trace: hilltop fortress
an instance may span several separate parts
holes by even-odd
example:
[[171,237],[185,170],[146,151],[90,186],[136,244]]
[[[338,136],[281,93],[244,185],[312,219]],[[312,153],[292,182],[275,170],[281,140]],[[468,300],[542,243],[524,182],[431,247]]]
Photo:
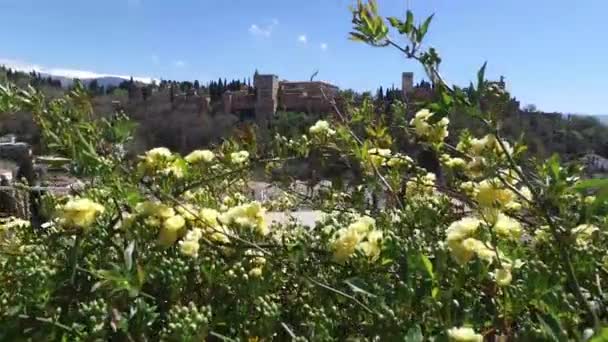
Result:
[[[201,114],[212,114],[217,113],[234,114],[242,118],[251,118],[260,123],[266,121],[278,111],[288,111],[310,113],[326,113],[333,112],[333,102],[338,97],[340,90],[336,85],[322,81],[294,81],[280,80],[277,75],[269,74],[255,74],[252,86],[242,85],[241,89],[224,91],[219,100],[211,101],[210,96],[193,89],[183,92],[173,90],[169,87],[161,88],[146,94],[143,88],[138,87],[130,92],[129,101],[137,103],[144,102],[157,106],[164,107],[168,105],[167,98],[169,98],[173,108],[181,108]],[[424,84],[414,86],[414,74],[410,72],[403,72],[401,81],[403,97],[425,95],[430,89]]]
[[227,91],[222,95],[223,113],[247,114],[255,117],[257,124],[265,122],[278,111],[290,111],[312,113],[325,113],[333,111],[332,102],[338,95],[339,91],[338,87],[326,82],[318,81],[301,82],[279,81],[278,76],[270,74],[266,75],[255,75],[253,89],[245,89],[237,91]]

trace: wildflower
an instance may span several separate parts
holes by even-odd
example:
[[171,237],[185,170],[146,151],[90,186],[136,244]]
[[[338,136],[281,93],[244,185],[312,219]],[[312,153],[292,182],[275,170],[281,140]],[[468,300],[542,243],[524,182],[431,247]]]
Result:
[[334,252],[334,259],[338,262],[343,262],[352,256],[356,250],[360,250],[364,254],[370,258],[370,260],[375,260],[379,256],[381,248],[382,232],[375,230],[375,220],[367,216],[363,216],[351,224],[346,228],[342,228],[335,233],[331,246]]
[[159,147],[149,150],[145,155],[145,159],[146,163],[151,164],[156,164],[160,161],[172,157],[172,154],[170,150],[164,147]]
[[378,166],[385,165],[387,162],[388,158],[390,158],[391,154],[391,150],[389,149],[385,149],[373,148],[368,150],[368,154],[370,155],[370,160],[373,165]]
[[267,235],[269,232],[264,216],[265,209],[261,205],[259,202],[256,201],[231,208],[227,211],[219,216],[220,221],[225,224],[235,224],[239,226],[251,229],[262,235]]
[[215,158],[215,154],[212,151],[208,150],[194,150],[185,157],[185,160],[189,163],[193,164],[201,161],[207,163],[211,162]]
[[382,231],[374,230],[367,234],[366,241],[360,243],[359,248],[369,259],[373,261],[377,259],[381,252],[381,243],[383,236]]
[[185,204],[181,204],[181,205],[176,207],[177,212],[182,216],[188,221],[194,221],[196,218],[196,213],[197,211],[193,204],[186,203]]
[[494,251],[486,246],[486,244],[479,240],[474,238],[468,238],[462,241],[462,246],[467,252],[476,254],[479,258],[484,260],[490,262],[492,261],[495,255]]
[[484,337],[480,334],[477,334],[472,328],[468,327],[455,327],[448,330],[448,335],[451,341],[462,342],[482,342]]
[[448,228],[446,232],[448,241],[462,240],[467,237],[473,234],[478,228],[481,223],[479,219],[471,217],[465,217],[458,221],[452,223]]
[[172,175],[177,178],[182,178],[184,174],[184,169],[185,165],[183,165],[183,161],[179,160],[175,160],[163,169],[161,171],[162,174],[168,175]]
[[503,208],[507,206],[510,202],[514,201],[515,197],[513,192],[511,190],[500,187],[497,181],[493,180],[483,180],[478,187],[478,191],[476,197],[478,204],[482,207],[488,207]]
[[493,227],[494,231],[496,232],[498,236],[505,238],[509,238],[515,240],[520,239],[522,232],[522,228],[520,223],[516,220],[501,213],[499,213],[496,222]]
[[309,133],[315,135],[319,135],[330,136],[335,134],[335,130],[331,129],[329,124],[327,121],[323,120],[318,120],[314,125],[309,128]]
[[595,202],[596,198],[595,196],[588,196],[584,197],[584,203],[587,205],[591,205]]
[[427,173],[426,175],[417,177],[416,179],[411,179],[407,181],[406,186],[406,191],[409,196],[419,196],[432,195],[435,187],[436,177],[434,173]]
[[356,250],[358,243],[363,239],[364,235],[359,233],[353,229],[340,229],[336,234],[337,237],[335,239],[332,243],[332,248],[334,251],[334,259],[338,262],[343,262],[351,256]]
[[511,283],[512,279],[511,268],[510,266],[506,266],[495,271],[495,280],[498,286],[507,286]]
[[582,246],[586,245],[593,234],[595,232],[599,230],[600,229],[596,226],[588,224],[583,224],[576,227],[572,230],[573,235],[577,236],[576,237],[576,243],[581,246]]
[[413,164],[413,161],[409,156],[398,153],[392,156],[385,164],[389,167],[397,167],[403,165],[409,165]]
[[180,229],[184,227],[185,221],[183,217],[179,215],[175,215],[166,219],[163,223],[159,235],[159,242],[163,247],[168,247],[174,244],[178,237],[178,233]]
[[248,272],[249,276],[257,278],[262,276],[262,268],[260,267],[257,267],[253,268]]
[[179,242],[180,252],[185,255],[195,258],[198,257],[199,247],[200,249],[199,241],[202,236],[202,232],[199,228],[195,228],[187,233],[183,240]]
[[68,201],[63,207],[62,221],[65,225],[81,228],[86,230],[88,228],[93,224],[98,214],[103,213],[105,208],[101,205],[87,198],[80,198]]
[[419,137],[428,139],[431,142],[436,143],[440,143],[448,136],[448,132],[447,128],[449,123],[449,119],[445,117],[434,123],[429,123],[429,119],[434,114],[427,109],[422,109],[416,113],[415,117],[410,121],[410,125],[414,126],[415,132]]
[[218,219],[219,213],[217,210],[209,208],[205,208],[201,209],[199,217],[205,224],[206,225],[210,227],[215,227],[219,225]]
[[445,165],[448,167],[453,169],[458,168],[462,168],[466,166],[466,162],[464,159],[457,157],[453,158],[449,158],[449,159],[445,161]]
[[244,151],[235,152],[231,153],[230,156],[230,160],[235,164],[243,164],[247,162],[249,158],[249,152],[242,150]]

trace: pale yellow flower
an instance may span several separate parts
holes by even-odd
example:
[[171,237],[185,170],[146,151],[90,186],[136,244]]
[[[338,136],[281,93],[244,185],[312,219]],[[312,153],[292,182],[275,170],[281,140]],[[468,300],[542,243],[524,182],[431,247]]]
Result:
[[460,342],[483,342],[483,336],[475,332],[472,328],[468,327],[455,327],[448,330],[448,335],[451,341]]
[[185,226],[185,220],[181,215],[176,215],[166,219],[163,223],[159,235],[159,243],[163,246],[167,247],[173,245],[177,241],[178,237],[179,230]]
[[446,231],[448,241],[462,240],[467,237],[473,234],[478,228],[481,223],[479,219],[471,217],[466,217],[454,222],[450,225]]
[[429,119],[434,114],[427,109],[422,109],[416,113],[414,118],[410,121],[410,125],[414,126],[414,129],[417,136],[428,139],[431,143],[440,143],[448,136],[448,132],[447,128],[449,123],[449,119],[445,117],[434,123],[433,124],[429,123]]
[[375,261],[379,256],[381,252],[381,243],[383,236],[382,231],[374,230],[367,234],[366,241],[360,243],[358,247],[370,260]]
[[189,203],[185,203],[180,205],[176,207],[177,212],[182,216],[188,221],[193,221],[196,219],[196,215],[198,210],[195,207],[195,206]]
[[478,204],[482,207],[488,207],[503,208],[507,206],[510,202],[514,201],[515,197],[514,193],[510,190],[500,186],[498,181],[494,180],[483,180],[478,187],[478,191],[476,197]]
[[215,157],[215,155],[212,151],[208,150],[194,150],[185,157],[185,160],[190,163],[196,163],[201,161],[207,163],[209,163],[213,161]]
[[73,199],[69,201],[62,207],[62,222],[68,226],[81,228],[86,230],[88,228],[94,223],[96,218],[99,214],[104,212],[104,207],[100,204],[93,201],[87,198],[81,198],[77,199]]
[[495,224],[493,228],[498,236],[511,239],[516,240],[520,238],[522,233],[522,228],[520,222],[504,214],[500,213]]
[[200,247],[200,246],[197,240],[183,240],[179,242],[179,244],[180,252],[185,255],[190,257],[197,258]]
[[572,232],[576,237],[576,242],[577,244],[582,246],[586,245],[589,241],[594,232],[598,231],[599,229],[598,227],[593,225],[587,224],[583,224],[576,227],[572,230]]
[[150,150],[146,152],[145,157],[146,161],[149,163],[154,163],[160,160],[169,158],[173,155],[172,154],[170,150],[164,147],[158,147]]
[[218,218],[219,217],[219,213],[217,210],[209,208],[204,208],[202,209],[201,209],[199,217],[205,224],[206,225],[210,227],[215,227],[219,225]]
[[256,267],[254,268],[253,268],[248,272],[249,276],[256,278],[257,278],[261,277],[263,272],[261,267]]
[[445,161],[445,165],[450,168],[462,168],[466,166],[466,162],[464,159],[457,157],[453,158],[451,158]]
[[237,164],[243,164],[247,162],[249,158],[249,152],[242,150],[244,151],[234,152],[230,154],[230,159],[232,163]]
[[336,233],[336,237],[332,243],[332,248],[334,252],[334,259],[338,262],[343,262],[351,256],[355,252],[358,245],[360,243],[364,236],[363,234],[357,232],[356,229],[345,229],[343,228]]
[[329,124],[327,121],[323,120],[318,120],[314,125],[309,128],[309,130],[310,134],[317,135],[323,135],[330,136],[335,134],[335,130],[331,129]]
[[507,266],[506,266],[495,271],[495,278],[497,285],[502,286],[507,286],[511,283],[512,279],[511,268]]
[[248,228],[254,230],[261,235],[267,235],[269,232],[264,216],[265,210],[259,202],[256,201],[230,208],[219,216],[220,221],[225,224],[235,224],[241,227]]

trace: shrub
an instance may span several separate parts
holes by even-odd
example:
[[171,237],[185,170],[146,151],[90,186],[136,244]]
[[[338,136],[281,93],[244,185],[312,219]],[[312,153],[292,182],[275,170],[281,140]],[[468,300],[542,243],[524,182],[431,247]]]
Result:
[[[280,138],[270,156],[259,156],[252,142],[227,141],[214,151],[198,151],[184,157],[165,148],[152,149],[134,161],[127,160],[122,147],[129,142],[133,127],[125,117],[93,120],[83,92],[77,88],[64,98],[48,101],[35,90],[20,91],[10,86],[0,88],[0,111],[28,110],[33,113],[49,149],[73,160],[73,171],[87,180],[85,188],[71,197],[44,200],[53,215],[41,229],[15,219],[4,221],[0,229],[0,339],[65,340],[315,340],[435,340],[476,341],[496,338],[524,340],[581,339],[597,334],[600,341],[608,299],[602,290],[608,280],[608,269],[604,180],[581,180],[577,165],[561,165],[557,156],[533,166],[526,161],[524,145],[504,140],[494,110],[500,107],[500,90],[490,86],[480,69],[476,88],[466,92],[445,83],[438,72],[441,59],[435,50],[421,48],[431,17],[416,26],[411,11],[404,20],[380,17],[375,2],[359,3],[353,10],[353,38],[377,46],[393,46],[425,67],[438,95],[438,102],[428,103],[410,119],[404,110],[398,127],[389,127],[371,110],[360,110],[314,124],[303,137]],[[311,198],[294,194],[280,203],[285,209],[305,203],[325,212],[312,229],[293,221],[282,224],[267,223],[265,210],[274,203],[259,203],[248,198],[247,182],[252,169],[261,165],[271,169],[295,157],[304,158],[310,154],[340,159],[361,170],[360,177],[346,188],[335,185]],[[415,140],[444,166],[445,173],[439,178],[394,148],[393,132]],[[451,112],[464,110],[485,126],[486,136],[461,135],[457,147],[446,143]],[[388,36],[389,24],[410,41],[401,47]],[[482,100],[491,95],[497,99],[495,107]],[[370,195],[384,201],[368,201]],[[597,188],[596,197],[587,196]]]

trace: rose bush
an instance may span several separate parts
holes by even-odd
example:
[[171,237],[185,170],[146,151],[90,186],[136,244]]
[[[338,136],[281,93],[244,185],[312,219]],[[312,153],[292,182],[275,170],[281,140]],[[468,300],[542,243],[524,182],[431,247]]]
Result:
[[[269,155],[260,156],[254,141],[227,141],[215,149],[195,151],[184,157],[163,148],[152,149],[133,162],[123,153],[133,127],[127,116],[94,117],[83,90],[77,88],[64,98],[50,101],[34,90],[19,90],[9,85],[0,88],[0,112],[32,111],[50,151],[72,160],[72,171],[86,180],[86,186],[69,197],[47,197],[44,201],[50,220],[39,228],[17,219],[6,219],[0,227],[0,340],[162,340],[181,341],[224,340],[229,341],[310,340],[443,341],[604,339],[608,299],[604,289],[608,281],[605,180],[581,180],[579,166],[560,163],[557,157],[535,165],[525,158],[525,146],[502,139],[498,111],[505,97],[484,79],[484,66],[478,74],[478,85],[465,90],[446,84],[438,71],[441,60],[435,49],[423,49],[423,40],[432,18],[416,25],[411,11],[404,19],[381,17],[374,1],[358,4],[353,10],[353,39],[377,46],[393,46],[425,67],[437,93],[432,103],[393,107],[392,120],[374,114],[370,103],[315,123],[303,137],[278,137]],[[281,225],[267,222],[266,210],[277,203],[259,203],[250,198],[247,183],[255,166],[276,169],[292,158],[305,159],[313,154],[335,159],[363,172],[348,186],[337,183],[311,198],[287,191],[280,207],[291,210],[305,204],[325,213],[313,227],[304,227],[295,220]],[[445,170],[440,179],[398,149],[397,139],[410,139],[435,155]],[[466,115],[485,124],[487,135],[480,137],[449,130],[449,115]],[[406,46],[398,45],[389,35],[389,26],[408,39]],[[370,194],[384,199],[381,205],[369,200]]]

